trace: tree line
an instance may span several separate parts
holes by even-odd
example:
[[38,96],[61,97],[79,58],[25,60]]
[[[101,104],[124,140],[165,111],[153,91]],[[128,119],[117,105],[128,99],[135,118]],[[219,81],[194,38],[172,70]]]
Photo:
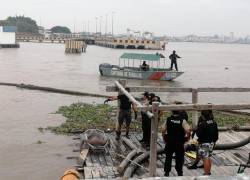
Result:
[[[21,16],[16,16],[12,17],[10,16],[4,21],[4,25],[7,26],[16,26],[17,28],[17,32],[34,33],[38,33],[39,31],[39,25],[38,27],[37,22],[29,17]],[[70,29],[68,27],[64,26],[55,26],[50,29],[52,33],[71,33]]]

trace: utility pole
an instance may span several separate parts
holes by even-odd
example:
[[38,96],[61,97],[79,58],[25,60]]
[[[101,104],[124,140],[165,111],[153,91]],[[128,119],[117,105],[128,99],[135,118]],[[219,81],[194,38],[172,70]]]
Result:
[[103,34],[101,33],[102,27],[102,16],[100,16],[99,21],[100,25],[99,29],[100,27],[100,34]]
[[105,37],[107,34],[107,30],[108,30],[107,26],[108,20],[108,14],[106,14],[105,27]]
[[95,25],[96,23],[95,27],[96,26],[95,30],[96,28],[96,34],[97,32],[97,22],[98,18],[96,16],[95,18]]
[[89,20],[88,22],[87,26],[88,32],[89,35]]
[[85,29],[84,28],[85,28],[84,23],[83,21],[83,25],[82,27],[83,29],[82,30],[83,34]]
[[112,38],[114,34],[113,33],[113,23],[114,19],[113,16],[115,12],[112,12]]

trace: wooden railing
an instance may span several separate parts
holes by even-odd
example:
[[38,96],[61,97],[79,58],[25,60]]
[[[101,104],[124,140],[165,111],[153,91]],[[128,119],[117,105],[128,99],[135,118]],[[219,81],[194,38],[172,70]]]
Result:
[[[144,106],[139,102],[128,92],[125,89],[127,82],[126,80],[120,80],[115,82],[115,86],[107,86],[106,89],[107,92],[116,92],[125,94],[130,100],[132,102],[136,105],[138,110],[143,110],[147,109],[148,111],[147,113],[150,118],[152,118],[151,123],[151,130],[150,153],[150,163],[149,168],[150,172],[149,173],[152,177],[156,175],[157,146],[158,124],[158,113],[161,109],[163,111],[180,110],[193,111],[192,116],[192,125],[194,130],[197,126],[198,120],[198,111],[203,110],[239,110],[250,109],[250,104],[198,104],[198,92],[250,92],[250,88],[191,88],[179,88],[157,87],[151,87],[147,86],[141,87],[142,86],[136,87],[129,87],[131,92],[146,92],[144,91],[153,92],[171,92],[188,93],[192,93],[192,103],[190,104],[166,105],[162,105],[158,102],[153,102],[152,106]],[[118,104],[119,106],[119,101]]]

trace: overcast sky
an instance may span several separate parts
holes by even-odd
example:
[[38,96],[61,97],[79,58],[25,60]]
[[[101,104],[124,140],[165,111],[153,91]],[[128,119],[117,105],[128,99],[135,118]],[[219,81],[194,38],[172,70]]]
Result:
[[105,32],[105,25],[106,13],[108,16],[108,31],[111,32],[111,16],[113,11],[114,25],[114,33],[126,33],[126,28],[143,31],[149,31],[153,32],[157,35],[176,35],[176,36],[192,34],[203,35],[212,35],[216,34],[221,35],[229,35],[230,32],[234,32],[236,36],[243,36],[250,35],[250,0],[1,0],[0,13],[0,19],[4,19],[9,16],[19,15],[23,15],[31,17],[36,20],[38,24],[50,28],[55,25],[63,25],[67,26],[74,32],[74,23],[76,31],[86,30],[89,21],[89,29],[95,32],[96,28],[96,21],[95,17],[98,17],[98,32],[100,28],[100,18],[102,15],[102,32]]

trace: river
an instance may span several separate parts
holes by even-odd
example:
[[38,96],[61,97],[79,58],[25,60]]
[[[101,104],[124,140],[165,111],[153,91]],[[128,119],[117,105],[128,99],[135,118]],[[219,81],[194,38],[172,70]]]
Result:
[[[76,144],[71,137],[53,134],[48,132],[41,133],[37,128],[58,125],[64,121],[63,117],[53,113],[62,105],[68,105],[74,102],[80,101],[89,102],[103,102],[103,99],[99,99],[87,97],[77,97],[59,94],[51,94],[38,91],[22,90],[12,87],[8,87],[0,86],[0,98],[1,102],[0,107],[0,144],[0,171],[1,179],[17,179],[21,180],[34,179],[59,179],[65,169],[75,166],[75,160],[67,160],[66,156],[78,156],[71,151],[76,148]],[[106,94],[105,89],[106,85],[113,85],[115,79],[99,77],[98,66],[101,63],[106,62],[117,65],[119,56],[124,52],[135,52],[156,53],[156,51],[112,49],[94,46],[88,46],[86,54],[64,54],[64,45],[60,44],[32,43],[21,43],[19,49],[0,49],[0,82],[24,83],[87,92]],[[147,81],[131,80],[128,81],[129,85],[144,85],[178,87],[250,87],[250,82],[248,79],[250,76],[250,45],[226,44],[190,43],[168,43],[166,51],[157,51],[169,57],[172,50],[176,50],[177,54],[182,57],[178,62],[179,69],[185,73],[172,82]],[[209,93],[203,93],[199,95],[199,102],[226,103],[245,103],[250,101],[250,93],[217,93],[213,94]],[[169,93],[158,93],[164,101],[171,101],[175,100],[186,101],[191,101],[191,94]]]

